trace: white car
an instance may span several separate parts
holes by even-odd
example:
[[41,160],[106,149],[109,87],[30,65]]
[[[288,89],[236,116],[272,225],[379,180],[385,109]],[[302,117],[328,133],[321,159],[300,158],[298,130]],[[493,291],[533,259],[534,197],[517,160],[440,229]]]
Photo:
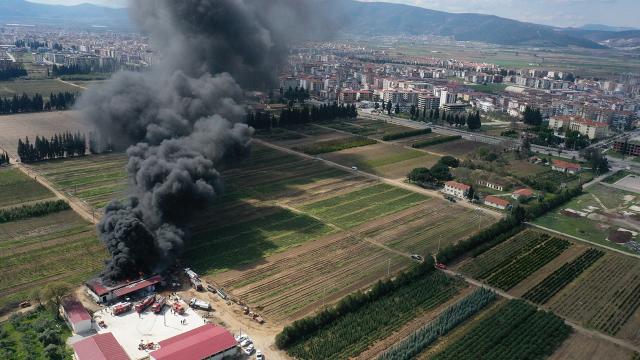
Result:
[[240,334],[236,336],[235,337],[235,338],[237,342],[241,342],[249,338],[248,335],[244,334]]
[[256,360],[265,360],[265,358],[263,354],[262,354],[260,350],[257,350],[256,353]]
[[240,343],[241,347],[246,347],[252,344],[252,343],[251,339],[247,339],[249,338],[242,340]]
[[247,349],[243,349],[243,352],[248,356],[249,356],[253,353],[254,349],[255,348],[245,348]]

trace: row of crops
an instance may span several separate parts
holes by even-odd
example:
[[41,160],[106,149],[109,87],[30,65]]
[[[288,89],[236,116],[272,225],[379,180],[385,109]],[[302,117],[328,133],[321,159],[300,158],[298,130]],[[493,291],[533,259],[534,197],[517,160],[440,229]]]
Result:
[[544,304],[563,288],[574,280],[588,268],[599,259],[604,256],[604,252],[596,249],[589,249],[571,262],[567,263],[555,271],[540,283],[525,293],[523,298],[538,304]]
[[570,334],[571,329],[559,318],[551,313],[536,310],[536,308],[520,300],[511,300],[502,306],[490,316],[480,321],[459,339],[449,345],[441,352],[435,355],[432,359],[439,360],[474,360],[489,359],[493,360],[508,359],[542,359],[554,353],[555,351]]
[[[354,309],[340,313],[333,321],[323,322],[321,318],[314,321],[321,321],[324,325],[312,331],[306,331],[301,335],[296,335],[296,340],[288,340],[285,347],[289,355],[299,359],[342,359],[357,355],[363,351],[376,340],[384,338],[421,312],[432,309],[445,302],[458,291],[462,285],[460,281],[438,272],[431,272],[427,275],[421,276],[406,282],[401,286]],[[323,317],[322,313],[317,316]]]
[[508,241],[498,245],[487,251],[480,256],[476,257],[473,261],[466,264],[460,269],[464,272],[475,278],[484,279],[499,269],[509,264],[513,259],[523,255],[550,238],[550,236],[530,230],[524,230]]
[[457,303],[449,307],[438,316],[434,321],[412,333],[412,334],[379,356],[378,360],[408,360],[413,358],[438,339],[469,318],[493,302],[496,298],[496,293],[481,287]]
[[492,286],[505,290],[509,290],[539,269],[557,257],[572,244],[564,239],[553,238],[543,244],[535,248],[525,255],[518,258],[513,262],[505,267],[499,270],[486,280]]

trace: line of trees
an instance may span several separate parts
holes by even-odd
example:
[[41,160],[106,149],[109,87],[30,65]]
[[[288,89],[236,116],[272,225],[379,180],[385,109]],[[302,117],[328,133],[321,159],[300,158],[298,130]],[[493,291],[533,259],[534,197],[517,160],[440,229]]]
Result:
[[315,123],[334,120],[340,118],[353,118],[357,117],[357,110],[355,105],[334,104],[317,106],[290,107],[283,110],[278,118],[267,112],[248,113],[246,119],[247,124],[257,129],[270,129],[274,127],[280,127],[310,123]]
[[117,71],[119,69],[115,66],[104,66],[96,65],[92,66],[86,65],[72,65],[66,66],[64,65],[58,66],[54,64],[52,68],[51,74],[55,77],[67,75],[87,74],[94,73],[109,73]]
[[24,205],[7,209],[0,210],[0,223],[10,222],[29,218],[45,216],[46,215],[59,212],[70,209],[70,205],[63,200],[57,200],[55,201],[47,201],[29,205]]
[[1,154],[0,155],[0,166],[5,165],[11,164],[10,163],[10,159],[8,154],[6,151]]
[[27,76],[27,71],[23,68],[21,66],[17,66],[15,67],[10,67],[2,69],[0,69],[0,81],[3,81],[24,76]]
[[71,108],[74,104],[76,100],[77,94],[69,92],[60,92],[57,94],[51,93],[49,99],[45,100],[41,94],[37,93],[32,96],[28,96],[25,92],[21,96],[15,95],[9,98],[0,98],[0,114],[10,114],[59,110],[65,110]]
[[56,134],[49,139],[42,137],[36,136],[35,142],[32,144],[27,136],[24,141],[19,138],[17,152],[21,162],[28,163],[39,161],[66,157],[81,156],[85,156],[87,148],[85,135],[79,133],[73,134],[70,131],[65,133]]
[[523,114],[523,122],[528,125],[537,126],[543,125],[542,124],[542,122],[543,118],[540,109],[534,109],[528,106],[527,106]]

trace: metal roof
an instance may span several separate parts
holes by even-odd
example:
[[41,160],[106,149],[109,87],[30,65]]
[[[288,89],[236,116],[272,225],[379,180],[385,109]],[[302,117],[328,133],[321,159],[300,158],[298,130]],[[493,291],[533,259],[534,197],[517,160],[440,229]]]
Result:
[[78,360],[131,360],[122,347],[111,333],[100,334],[95,335],[77,342],[72,345]]
[[233,336],[224,328],[211,324],[207,324],[200,327],[165,340],[159,342],[160,349],[150,353],[151,358],[157,360],[200,360],[223,352],[236,346],[237,343]]
[[62,306],[66,315],[70,322],[74,324],[78,323],[82,321],[91,320],[91,317],[83,305],[75,298],[68,298],[63,301]]
[[115,297],[121,297],[129,294],[143,289],[149,286],[154,285],[160,283],[162,279],[160,275],[157,275],[147,279],[136,282],[130,284],[117,289],[113,293]]

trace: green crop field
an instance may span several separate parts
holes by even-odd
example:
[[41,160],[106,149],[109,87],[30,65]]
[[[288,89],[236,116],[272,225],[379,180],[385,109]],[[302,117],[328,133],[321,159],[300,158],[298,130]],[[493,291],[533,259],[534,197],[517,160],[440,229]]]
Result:
[[458,292],[463,285],[459,282],[440,273],[436,272],[411,282],[362,306],[354,311],[346,313],[336,319],[326,326],[319,329],[314,333],[306,335],[304,340],[289,347],[287,351],[291,356],[301,359],[342,359],[358,355],[376,340],[387,336],[419,313],[436,307]]
[[24,203],[53,198],[53,194],[43,187],[35,180],[29,177],[21,171],[12,167],[0,169],[0,197],[0,207],[9,207]]
[[111,200],[124,197],[124,192],[126,185],[126,155],[121,153],[102,155],[93,155],[84,157],[64,159],[43,162],[30,165],[32,169],[52,182],[57,189],[68,194],[79,198],[98,210],[104,207]]
[[351,133],[357,135],[371,137],[379,139],[386,135],[402,133],[413,129],[380,121],[358,118],[357,120],[331,122],[325,125],[326,126],[334,129]]
[[[94,226],[83,220],[71,210],[58,211],[38,217],[29,217],[0,224],[0,313],[13,309],[18,303],[27,299],[30,292],[35,288],[41,287],[52,281],[63,281],[72,284],[79,284],[89,276],[94,275],[101,270],[103,260],[106,256],[105,248],[97,239]],[[0,173],[0,184],[10,190],[11,197],[3,197],[5,210],[11,209],[7,204],[17,207],[23,204],[32,205],[43,199],[50,199],[55,196],[36,182],[23,175],[17,169],[3,169]]]
[[572,329],[560,318],[551,313],[536,310],[536,308],[522,301],[512,300],[504,304],[492,315],[477,322],[460,338],[453,342],[446,345],[444,349],[431,358],[439,360],[506,359],[543,359],[551,355],[569,336]]

